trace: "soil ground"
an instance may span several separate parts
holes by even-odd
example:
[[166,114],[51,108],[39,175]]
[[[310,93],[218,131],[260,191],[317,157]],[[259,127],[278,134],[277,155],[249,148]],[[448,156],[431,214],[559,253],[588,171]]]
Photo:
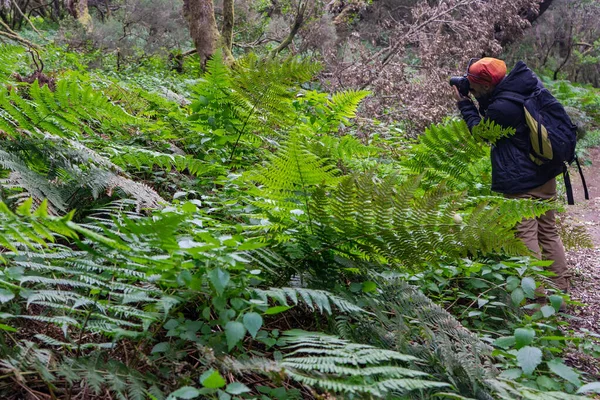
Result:
[[[585,158],[581,161],[586,164],[583,168],[590,199],[585,201],[583,187],[576,167],[570,168],[570,174],[573,187],[575,202],[575,206],[567,206],[565,216],[569,224],[576,224],[585,227],[593,243],[593,248],[571,250],[567,250],[567,260],[572,273],[571,292],[572,299],[581,302],[584,306],[569,307],[569,325],[576,333],[600,335],[600,147],[589,149]],[[571,354],[568,358],[571,364],[593,375],[596,379],[600,379],[600,362],[584,352]]]

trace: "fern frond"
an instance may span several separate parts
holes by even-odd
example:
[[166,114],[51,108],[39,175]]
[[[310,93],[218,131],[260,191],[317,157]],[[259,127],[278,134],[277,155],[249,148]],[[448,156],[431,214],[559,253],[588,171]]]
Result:
[[12,75],[18,70],[19,65],[25,64],[25,60],[27,56],[25,48],[21,46],[2,44],[0,46],[0,80],[3,82],[7,82]]
[[[443,256],[449,259],[456,259],[479,252],[503,252],[516,255],[525,254],[526,250],[521,242],[514,235],[513,226],[508,223],[517,215],[515,207],[505,215],[500,215],[500,210],[507,212],[513,203],[496,200],[498,205],[490,206],[484,199],[465,197],[464,193],[458,193],[445,185],[438,185],[422,194],[418,193],[421,177],[409,177],[402,185],[397,185],[395,176],[379,182],[367,173],[357,177],[345,177],[336,189],[328,193],[317,192],[311,202],[311,212],[315,225],[322,228],[313,232],[324,245],[346,258],[392,264],[410,268],[418,268]],[[544,211],[549,205],[532,203],[521,207],[531,213]],[[456,215],[465,213],[459,224],[456,220]]]
[[103,150],[108,153],[111,160],[125,169],[130,166],[139,170],[143,167],[149,167],[158,166],[168,171],[173,168],[181,172],[186,170],[191,174],[195,176],[202,176],[214,171],[217,168],[206,162],[186,156],[175,154],[167,154],[147,149],[130,146],[122,146],[118,147],[108,147]]
[[272,193],[280,193],[283,197],[299,190],[307,194],[315,190],[316,185],[332,185],[336,183],[338,179],[335,167],[331,165],[327,164],[326,160],[320,159],[308,150],[300,135],[292,135],[288,141],[279,149],[275,155],[271,157],[267,166],[259,170],[251,175],[251,179],[265,186],[268,191]]
[[284,348],[292,351],[284,355],[282,364],[291,378],[307,385],[341,393],[368,394],[381,397],[393,392],[407,392],[418,389],[431,390],[449,386],[445,383],[429,380],[429,374],[411,368],[399,367],[395,363],[399,361],[406,362],[416,361],[416,358],[408,355],[367,345],[352,343],[342,339],[321,333],[308,332],[299,330],[285,331],[280,339],[280,343]]
[[[489,159],[489,148],[481,139],[470,133],[465,123],[461,121],[452,121],[443,125],[435,125],[428,128],[420,138],[420,142],[411,149],[411,154],[401,163],[411,171],[418,174],[425,172],[425,180],[433,185],[443,181],[448,181],[450,186],[458,190],[469,190],[471,194],[490,194],[491,173]],[[481,134],[485,133],[490,137],[506,135],[506,131],[493,124],[484,122],[480,128]]]
[[266,304],[269,297],[276,300],[282,305],[288,306],[288,298],[295,305],[299,304],[300,300],[312,310],[318,309],[319,312],[323,313],[332,314],[332,305],[334,305],[341,311],[348,313],[365,312],[362,308],[340,297],[323,290],[284,287],[282,288],[271,288],[267,290],[261,289],[254,289],[254,291]]

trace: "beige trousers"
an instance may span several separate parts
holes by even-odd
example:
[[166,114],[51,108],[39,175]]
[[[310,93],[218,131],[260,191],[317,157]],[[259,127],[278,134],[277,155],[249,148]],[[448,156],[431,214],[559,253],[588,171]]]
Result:
[[[565,255],[564,247],[556,226],[555,212],[552,210],[535,219],[524,219],[517,227],[517,236],[521,239],[537,258],[541,258],[554,261],[549,269],[557,275],[551,278],[557,288],[564,291],[569,290],[569,275]],[[506,195],[506,197],[511,198],[556,199],[556,179],[554,178],[544,184],[525,193],[513,195]]]

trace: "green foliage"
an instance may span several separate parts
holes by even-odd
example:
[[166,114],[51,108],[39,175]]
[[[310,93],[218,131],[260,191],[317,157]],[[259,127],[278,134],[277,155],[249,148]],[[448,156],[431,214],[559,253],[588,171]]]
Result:
[[157,386],[159,379],[151,374],[145,374],[129,368],[124,364],[115,360],[104,361],[101,351],[93,352],[82,358],[64,358],[55,352],[38,348],[35,343],[27,341],[7,353],[3,352],[0,364],[6,377],[10,377],[16,381],[20,380],[25,384],[29,383],[27,376],[36,373],[50,388],[54,381],[64,380],[72,387],[84,381],[84,389],[97,396],[101,396],[107,389],[121,398],[138,399],[145,399],[150,394],[156,398],[162,398],[163,394]]
[[136,121],[119,107],[112,104],[107,97],[100,92],[95,91],[90,85],[82,85],[78,80],[76,74],[66,76],[57,83],[55,91],[51,91],[47,85],[40,87],[37,81],[31,84],[28,91],[29,99],[24,98],[21,93],[14,90],[0,95],[0,107],[2,111],[0,121],[2,129],[10,136],[19,136],[19,129],[44,131],[60,137],[75,138],[84,133],[93,136],[97,135],[97,130],[106,131],[114,130],[135,122]]
[[8,45],[4,44],[0,46],[0,82],[6,82],[13,73],[15,73],[17,69],[21,70],[18,72],[23,72],[21,69],[24,63],[24,59],[27,57],[26,52],[24,48],[20,46]]
[[237,61],[233,69],[224,64],[222,55],[219,51],[207,64],[207,69],[203,81],[194,88],[197,99],[191,106],[193,112],[190,118],[212,133],[212,143],[219,146],[227,145],[232,147],[231,159],[241,138],[252,143],[260,142],[268,135],[274,135],[276,130],[284,131],[298,121],[292,101],[298,93],[297,86],[303,82],[311,79],[320,67],[316,64],[293,59],[283,63],[277,59],[260,59],[251,54]]
[[458,190],[468,190],[470,194],[490,194],[491,172],[489,161],[489,148],[485,142],[492,142],[511,133],[490,122],[485,121],[474,129],[473,133],[469,132],[465,121],[452,121],[443,125],[430,126],[421,137],[418,144],[412,147],[410,154],[403,163],[412,173],[425,173],[425,179],[435,185],[447,180],[449,186]]
[[372,315],[362,314],[356,318],[339,318],[336,327],[343,337],[364,343],[368,343],[384,349],[390,349],[417,357],[425,362],[420,364],[422,370],[431,374],[435,379],[451,383],[455,391],[465,396],[479,398],[489,398],[489,389],[483,380],[494,376],[496,370],[492,369],[491,347],[461,325],[457,319],[422,293],[419,289],[398,278],[376,278],[377,290],[360,297],[366,304],[366,309],[372,311]]
[[4,195],[7,201],[20,201],[24,195],[33,197],[37,202],[41,202],[44,198],[48,199],[53,208],[53,212],[66,212],[78,206],[83,209],[89,199],[97,199],[102,196],[111,195],[114,190],[119,190],[124,196],[130,196],[137,200],[138,208],[155,207],[164,201],[152,188],[141,182],[136,182],[128,178],[123,171],[109,160],[87,147],[82,142],[49,134],[41,134],[34,131],[29,133],[14,137],[10,140],[5,139],[0,141],[4,150],[0,151],[0,165],[10,173],[5,181]]
[[[298,398],[334,394],[354,398],[427,398],[431,396],[494,398],[539,396],[538,389],[575,392],[585,378],[557,361],[569,342],[597,352],[592,341],[556,338],[560,325],[548,306],[524,316],[520,305],[532,297],[543,265],[506,257],[525,254],[525,246],[514,237],[513,226],[524,217],[533,217],[553,208],[553,204],[500,198],[489,194],[488,142],[510,133],[488,124],[471,135],[463,123],[451,122],[430,128],[416,144],[402,143],[404,155],[400,161],[391,148],[399,144],[382,136],[368,142],[350,132],[359,102],[369,93],[351,90],[332,95],[305,88],[320,67],[302,59],[262,59],[250,54],[228,68],[217,53],[201,81],[159,84],[161,73],[147,77],[85,72],[83,64],[68,54],[62,62],[76,64],[79,71],[58,73],[56,89],[9,82],[8,69],[0,75],[11,87],[0,98],[2,189],[0,244],[3,248],[0,272],[0,352],[4,372],[0,379],[0,397],[34,391],[50,395],[131,398],[225,398]],[[523,375],[510,383],[497,373],[519,368]],[[420,282],[425,294],[404,281]],[[193,85],[192,103],[185,96]],[[115,192],[123,199],[110,203]]]
[[543,82],[561,102],[566,106],[575,108],[579,113],[583,113],[588,117],[592,119],[592,128],[597,129],[600,125],[600,94],[597,88],[587,85],[580,85],[566,81],[554,81],[547,78]]
[[[299,182],[291,179],[292,175],[282,168],[269,169],[291,188],[286,193],[287,208],[279,201],[272,204],[278,213],[268,211],[269,225],[261,223],[260,227],[269,231],[304,227],[300,235],[296,233],[286,250],[299,271],[310,271],[317,276],[322,284],[337,281],[335,268],[356,271],[379,264],[404,269],[424,269],[429,262],[458,259],[469,254],[500,252],[516,255],[526,253],[523,244],[514,237],[513,226],[525,215],[536,216],[552,207],[546,203],[522,202],[496,197],[471,198],[442,185],[423,193],[421,188],[421,177],[413,177],[400,184],[396,176],[379,181],[371,174],[343,178],[337,188],[324,185],[314,192],[307,207],[302,207],[300,195],[305,192]],[[292,184],[299,185],[293,202]],[[263,196],[268,196],[269,192],[263,190]],[[275,200],[282,197],[269,196]],[[292,251],[291,245],[297,243]]]
[[319,333],[295,330],[284,332],[279,342],[286,351],[282,363],[291,378],[307,385],[339,393],[369,395],[383,398],[392,393],[443,388],[449,385],[429,380],[428,374],[417,370],[400,366],[398,362],[416,362],[416,358],[390,350],[386,350],[367,345],[352,343],[336,337]]

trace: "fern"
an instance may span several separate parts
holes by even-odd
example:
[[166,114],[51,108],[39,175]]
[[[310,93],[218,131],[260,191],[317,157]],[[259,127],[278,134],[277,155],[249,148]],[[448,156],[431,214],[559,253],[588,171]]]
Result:
[[86,203],[90,197],[96,199],[103,194],[112,195],[114,189],[118,189],[126,196],[130,196],[137,200],[138,208],[154,208],[165,201],[154,190],[147,185],[132,180],[122,175],[123,171],[109,160],[79,142],[47,134],[43,135],[33,134],[23,137],[16,137],[10,141],[5,141],[5,151],[0,151],[0,166],[13,172],[6,181],[7,187],[12,193],[6,198],[18,200],[21,196],[20,188],[39,202],[47,197],[55,210],[64,212]]
[[446,180],[449,185],[457,190],[469,190],[471,194],[490,194],[491,175],[489,159],[489,147],[481,140],[494,141],[501,137],[511,134],[511,132],[503,129],[491,122],[484,121],[471,135],[464,121],[452,121],[443,125],[435,125],[428,128],[420,138],[420,142],[411,149],[411,154],[401,163],[411,171],[418,174],[425,172],[425,180],[434,185]]
[[282,146],[274,156],[270,158],[268,166],[252,174],[251,178],[264,186],[269,193],[273,193],[285,198],[285,197],[298,190],[308,195],[315,190],[318,184],[333,185],[337,181],[335,168],[309,151],[300,135],[292,135],[290,139]]
[[[369,174],[358,177],[349,177],[344,179],[337,189],[329,194],[323,191],[316,193],[312,211],[316,225],[322,228],[315,233],[321,242],[330,247],[334,253],[346,258],[392,264],[410,268],[421,268],[426,263],[441,259],[461,258],[467,254],[502,252],[510,254],[524,254],[525,248],[512,231],[515,222],[526,216],[530,217],[546,211],[551,208],[550,204],[529,202],[527,206],[498,197],[492,200],[467,197],[444,186],[440,185],[420,196],[416,193],[421,181],[417,176],[399,185],[394,184],[396,178],[392,177],[379,183]],[[456,218],[460,213],[464,215],[459,223]]]
[[285,287],[281,288],[272,288],[267,290],[261,289],[254,289],[254,291],[264,303],[267,303],[267,299],[270,298],[277,300],[281,305],[288,306],[288,298],[294,305],[298,305],[301,299],[311,310],[319,309],[317,310],[322,313],[332,314],[332,305],[335,305],[340,311],[348,313],[365,312],[363,309],[352,303],[328,292],[321,290],[298,288],[292,288]]
[[447,386],[447,384],[430,380],[428,374],[414,369],[398,366],[397,362],[415,362],[416,358],[404,354],[367,345],[356,344],[326,334],[295,330],[284,332],[279,342],[288,352],[284,356],[282,364],[291,378],[307,385],[338,393],[367,394],[382,397],[392,393],[407,392],[414,390],[433,390]]
[[489,398],[490,388],[483,382],[487,379],[493,379],[497,373],[493,367],[492,348],[462,326],[458,320],[428,298],[417,288],[398,279],[388,278],[375,278],[379,289],[374,295],[363,299],[367,302],[366,309],[374,314],[359,314],[352,316],[339,317],[336,326],[345,339],[353,340],[387,349],[393,350],[417,357],[426,362],[420,364],[423,371],[432,374],[436,380],[451,382],[457,391],[463,395],[481,398]]
[[194,90],[198,100],[191,104],[193,112],[191,118],[197,121],[203,128],[211,130],[217,143],[228,143],[232,145],[231,159],[237,146],[242,139],[249,142],[261,142],[267,136],[276,135],[277,130],[287,130],[299,120],[292,101],[298,92],[297,85],[311,79],[318,70],[317,64],[291,58],[283,63],[279,60],[261,59],[251,54],[237,61],[235,67],[231,69],[224,65],[222,55],[219,51],[208,62],[204,79]]
[[173,168],[181,172],[186,171],[195,176],[201,176],[209,174],[219,168],[206,162],[186,156],[175,154],[168,154],[137,147],[129,146],[120,146],[118,147],[109,147],[104,149],[112,161],[124,168],[133,167],[140,170],[144,167],[150,168],[157,166],[168,171]]
[[[85,358],[72,358],[64,357],[49,350],[39,349],[37,345],[31,342],[25,342],[3,355],[0,365],[4,375],[0,380],[11,379],[20,383],[19,387],[36,386],[37,382],[33,379],[28,382],[30,376],[33,372],[42,379],[45,384],[52,385],[56,382],[63,380],[67,382],[67,387],[72,389],[77,387],[77,391],[89,392],[100,395],[108,390],[120,398],[139,399],[145,399],[147,391],[151,391],[161,397],[165,397],[156,385],[160,381],[151,374],[143,374],[128,368],[123,364],[115,360],[103,361],[102,349],[108,346],[86,346],[94,351]],[[51,338],[38,334],[37,338],[54,346],[62,345]],[[13,390],[10,395],[16,394]]]
[[29,92],[30,100],[24,98],[16,91],[0,94],[0,109],[4,112],[0,113],[3,118],[2,128],[9,136],[19,136],[18,128],[30,130],[36,129],[47,132],[57,136],[73,138],[78,136],[83,132],[96,136],[94,129],[103,127],[108,130],[119,130],[128,125],[135,123],[135,119],[123,111],[120,107],[113,105],[107,97],[88,86],[80,84],[77,79],[65,79],[59,81],[54,93],[46,86],[41,87],[36,81],[29,86]]
[[7,82],[11,76],[16,71],[24,64],[25,64],[24,60],[27,56],[25,48],[21,46],[10,45],[2,44],[0,47],[0,80],[3,82]]

